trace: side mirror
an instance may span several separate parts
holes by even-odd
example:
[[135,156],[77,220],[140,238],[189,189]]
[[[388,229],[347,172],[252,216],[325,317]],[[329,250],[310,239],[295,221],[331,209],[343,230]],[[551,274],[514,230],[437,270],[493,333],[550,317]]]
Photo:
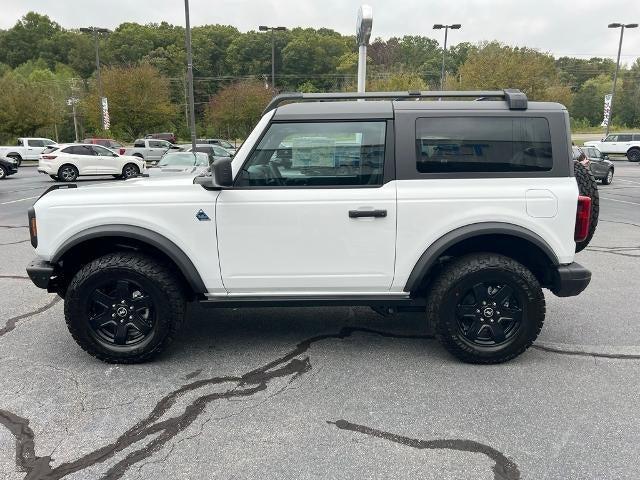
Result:
[[233,182],[232,163],[230,158],[220,158],[213,163],[212,168],[212,186],[215,188],[227,188],[232,186]]

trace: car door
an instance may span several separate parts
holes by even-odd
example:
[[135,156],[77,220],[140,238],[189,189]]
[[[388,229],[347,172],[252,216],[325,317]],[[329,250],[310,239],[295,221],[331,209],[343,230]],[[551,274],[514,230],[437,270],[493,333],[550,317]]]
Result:
[[626,154],[628,149],[631,147],[632,135],[630,134],[618,134],[616,145],[616,153],[621,154]]
[[99,145],[92,145],[92,149],[96,156],[95,161],[95,174],[121,174],[122,172],[120,157],[115,154],[111,151]]
[[600,150],[605,153],[609,154],[616,153],[616,149],[618,148],[618,134],[609,134],[600,144]]
[[62,150],[65,154],[64,163],[71,163],[78,169],[79,175],[91,175],[95,174],[97,166],[96,161],[96,156],[90,146],[84,145],[72,145]]
[[43,140],[39,139],[27,139],[26,142],[27,143],[26,148],[26,159],[31,160],[37,160],[44,149],[45,145]]
[[285,122],[273,123],[236,176],[234,187],[219,193],[216,206],[217,233],[223,283],[229,293],[278,294],[316,294],[381,293],[389,291],[394,273],[396,222],[396,188],[390,174],[393,163],[393,150],[385,149],[387,124],[385,120],[348,122]]

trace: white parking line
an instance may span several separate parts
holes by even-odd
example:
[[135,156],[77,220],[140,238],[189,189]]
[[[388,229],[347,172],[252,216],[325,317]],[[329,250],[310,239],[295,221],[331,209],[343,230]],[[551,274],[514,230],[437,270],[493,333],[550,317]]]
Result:
[[619,200],[606,197],[600,197],[600,199],[608,200],[621,203],[636,205],[640,205],[640,203],[627,201]]
[[38,196],[33,196],[35,197],[30,197],[14,200],[0,203],[0,205],[3,205],[15,203],[23,201],[35,199],[40,197]]
[[640,185],[640,182],[638,182],[630,180],[618,178],[617,181],[619,182],[623,182],[635,184]]

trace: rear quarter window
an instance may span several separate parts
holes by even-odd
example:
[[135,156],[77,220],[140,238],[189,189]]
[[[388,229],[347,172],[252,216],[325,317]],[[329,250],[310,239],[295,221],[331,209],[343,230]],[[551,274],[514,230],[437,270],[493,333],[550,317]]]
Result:
[[417,118],[416,123],[416,168],[419,173],[464,173],[487,172],[524,172],[547,171],[553,169],[553,159],[549,124],[546,118],[522,117],[449,117]]

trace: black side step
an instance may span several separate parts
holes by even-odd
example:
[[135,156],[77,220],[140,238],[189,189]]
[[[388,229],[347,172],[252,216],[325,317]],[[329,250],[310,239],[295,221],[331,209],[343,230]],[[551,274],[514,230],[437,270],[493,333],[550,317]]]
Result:
[[229,308],[248,307],[304,307],[327,306],[383,306],[422,307],[426,306],[425,300],[421,298],[413,298],[407,295],[398,295],[380,296],[370,295],[300,296],[230,296],[210,297],[200,301],[200,305],[207,307]]

